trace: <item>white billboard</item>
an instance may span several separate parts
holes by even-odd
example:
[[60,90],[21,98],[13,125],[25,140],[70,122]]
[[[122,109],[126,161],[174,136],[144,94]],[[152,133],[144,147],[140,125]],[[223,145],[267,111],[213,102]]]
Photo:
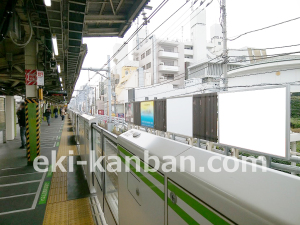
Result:
[[180,135],[191,137],[193,136],[193,98],[191,97],[185,97],[181,98],[175,98],[167,99],[166,108],[167,114],[166,118],[167,124],[167,131],[173,133]]
[[253,151],[267,155],[288,158],[289,146],[290,104],[289,87],[279,87],[275,88],[271,88],[245,91],[219,93],[219,142],[222,144]]

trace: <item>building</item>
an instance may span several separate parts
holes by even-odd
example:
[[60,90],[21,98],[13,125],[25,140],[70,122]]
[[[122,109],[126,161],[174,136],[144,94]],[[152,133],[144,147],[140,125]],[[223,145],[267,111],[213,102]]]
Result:
[[205,10],[200,13],[199,14],[200,8],[192,11],[190,19],[191,23],[190,31],[191,31],[191,40],[181,40],[177,39],[173,40],[169,39],[162,39],[154,35],[148,38],[142,39],[140,38],[145,36],[146,31],[142,30],[139,34],[138,38],[134,42],[139,43],[133,54],[133,60],[139,62],[139,67],[144,68],[145,86],[168,83],[172,84],[174,88],[180,88],[184,86],[184,81],[186,78],[187,66],[198,61],[206,57],[207,53],[206,38],[206,12]]
[[228,85],[230,88],[230,90],[240,89],[246,87],[257,87],[263,85],[291,84],[290,88],[291,92],[300,92],[299,82],[300,82],[300,55],[287,55],[285,56],[280,56],[271,58],[263,59],[257,62],[252,63],[247,65],[232,69],[228,73]]
[[157,38],[153,35],[149,40],[143,42],[146,42],[138,49],[133,52],[133,57],[135,61],[139,62],[139,66],[144,70],[145,86],[154,85],[160,83],[165,83],[167,82],[173,84],[175,88],[182,87],[184,83],[185,75],[185,63],[190,62],[193,58],[193,46],[191,41],[167,40]]

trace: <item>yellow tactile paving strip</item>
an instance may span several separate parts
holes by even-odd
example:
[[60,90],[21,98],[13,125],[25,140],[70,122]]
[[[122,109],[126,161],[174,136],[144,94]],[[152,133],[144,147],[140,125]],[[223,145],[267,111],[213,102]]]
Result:
[[[94,223],[91,211],[90,206],[89,198],[85,198],[76,200],[67,201],[67,173],[61,171],[58,167],[52,177],[50,190],[43,224],[46,225],[93,225]],[[57,160],[62,156],[69,156],[69,150],[73,150],[73,155],[77,155],[77,149],[75,145],[71,146],[67,143],[69,135],[73,135],[73,131],[68,131],[69,126],[68,124],[69,120],[66,119],[64,125],[60,143],[58,150],[57,156]],[[65,159],[62,164],[67,170],[67,160]]]

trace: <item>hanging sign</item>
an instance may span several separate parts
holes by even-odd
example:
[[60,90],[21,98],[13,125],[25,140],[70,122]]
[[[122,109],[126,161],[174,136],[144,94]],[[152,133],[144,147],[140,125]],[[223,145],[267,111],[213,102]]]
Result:
[[44,86],[44,71],[37,71],[37,85],[40,86]]
[[28,85],[37,85],[37,70],[25,70],[25,84]]

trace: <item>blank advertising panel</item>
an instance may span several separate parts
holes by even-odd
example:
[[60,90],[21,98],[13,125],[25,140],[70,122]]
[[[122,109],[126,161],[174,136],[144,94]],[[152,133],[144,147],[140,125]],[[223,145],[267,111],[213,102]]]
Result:
[[133,106],[134,112],[134,124],[138,126],[142,125],[141,124],[141,117],[140,106],[140,102],[134,102],[134,108]]
[[193,97],[184,97],[182,98],[175,98],[167,99],[167,131],[173,133],[180,135],[191,137],[193,136]]
[[247,91],[219,93],[219,142],[223,144],[273,156],[288,158],[289,142],[289,121],[290,116],[289,87],[279,87],[275,88],[271,88]]
[[152,128],[154,128],[154,101],[144,101],[146,102],[141,102],[141,126]]
[[125,103],[125,121],[128,123],[134,123],[134,104],[132,103]]
[[154,103],[154,128],[157,130],[166,132],[166,99],[161,99],[159,100],[155,100]]
[[217,108],[217,93],[207,93],[209,94],[205,94],[195,95],[193,97],[193,136],[197,138],[203,139],[209,141],[217,142],[218,138],[217,137],[217,117],[218,113]]

